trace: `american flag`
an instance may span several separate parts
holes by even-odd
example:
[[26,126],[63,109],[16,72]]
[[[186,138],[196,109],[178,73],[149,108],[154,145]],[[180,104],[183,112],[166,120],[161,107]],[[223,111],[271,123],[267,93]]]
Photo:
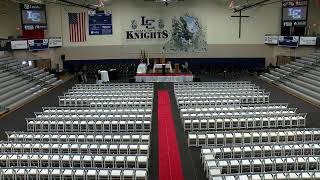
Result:
[[82,42],[86,41],[86,13],[84,12],[80,12],[82,13],[68,13],[69,21],[69,36],[70,42]]

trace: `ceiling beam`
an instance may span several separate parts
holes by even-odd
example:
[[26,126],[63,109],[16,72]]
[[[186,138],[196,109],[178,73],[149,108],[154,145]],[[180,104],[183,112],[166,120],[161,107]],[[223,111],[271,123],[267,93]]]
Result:
[[257,6],[262,5],[267,2],[272,0],[263,0],[261,1],[260,1],[256,3],[245,5],[244,6],[239,8],[240,9],[235,9],[234,11],[235,13],[238,12],[249,9],[250,8],[256,7]]
[[88,5],[84,5],[73,2],[66,0],[56,0],[67,4],[74,5],[75,6],[84,8],[92,10],[98,10],[95,8],[91,7]]

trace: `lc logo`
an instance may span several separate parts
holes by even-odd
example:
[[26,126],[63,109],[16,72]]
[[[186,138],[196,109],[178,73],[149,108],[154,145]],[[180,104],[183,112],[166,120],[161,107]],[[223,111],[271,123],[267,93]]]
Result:
[[155,26],[152,24],[156,21],[153,19],[146,19],[145,15],[144,17],[143,15],[141,18],[141,26],[145,26],[147,29],[155,29]]
[[34,22],[40,22],[41,21],[41,17],[40,13],[35,12],[31,11],[27,11],[27,19],[29,19]]

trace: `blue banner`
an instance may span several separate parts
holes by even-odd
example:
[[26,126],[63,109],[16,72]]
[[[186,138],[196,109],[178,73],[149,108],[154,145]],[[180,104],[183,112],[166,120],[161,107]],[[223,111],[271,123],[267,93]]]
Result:
[[110,13],[99,13],[95,14],[89,14],[89,35],[112,35],[113,31],[112,30],[112,14]]
[[299,36],[279,36],[278,46],[292,47],[292,48],[300,46],[299,45]]

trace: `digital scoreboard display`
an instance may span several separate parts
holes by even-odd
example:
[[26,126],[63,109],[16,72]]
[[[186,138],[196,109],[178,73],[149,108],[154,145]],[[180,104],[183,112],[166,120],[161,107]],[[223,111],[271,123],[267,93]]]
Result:
[[304,0],[293,1],[291,0],[285,0],[284,2],[283,0],[282,17],[282,26],[290,26],[288,27],[295,26],[305,26],[307,25],[308,7],[308,1]]
[[33,4],[20,4],[21,13],[22,25],[22,29],[25,30],[46,29],[47,29],[46,9],[45,5]]
[[286,21],[293,21],[300,20],[305,21],[307,18],[307,7],[292,7],[288,8],[284,8],[283,11],[283,20]]

